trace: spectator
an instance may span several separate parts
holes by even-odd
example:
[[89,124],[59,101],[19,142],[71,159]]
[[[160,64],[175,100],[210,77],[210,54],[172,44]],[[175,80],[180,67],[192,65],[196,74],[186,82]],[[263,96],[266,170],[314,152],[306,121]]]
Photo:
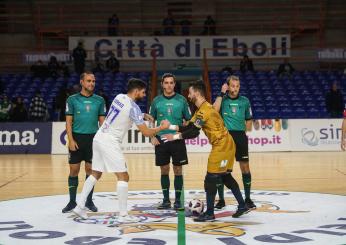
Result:
[[10,114],[11,104],[6,95],[3,95],[2,98],[2,100],[0,104],[0,122],[8,121],[10,118]]
[[50,60],[48,64],[48,68],[49,74],[50,76],[55,78],[58,77],[58,74],[60,66],[58,62],[56,57],[51,55]]
[[233,74],[233,70],[232,67],[228,66],[226,66],[222,68],[221,71],[222,72],[228,72],[230,76],[231,75]]
[[114,73],[118,73],[119,71],[120,64],[118,60],[116,58],[114,54],[115,53],[112,53],[110,58],[106,61],[106,66],[107,70],[112,72]]
[[48,111],[46,104],[43,99],[41,95],[40,91],[36,91],[35,95],[32,99],[29,108],[29,119],[32,121],[45,121],[47,117]]
[[99,61],[97,61],[96,64],[95,69],[94,67],[92,71],[95,75],[95,73],[103,73],[105,70],[104,65]]
[[119,19],[117,16],[117,14],[113,14],[108,20],[108,35],[111,36],[116,36],[118,35]]
[[283,63],[279,65],[277,73],[278,78],[279,77],[286,76],[286,75],[290,77],[291,77],[292,74],[295,70],[292,65],[288,62],[288,59],[284,59],[284,62]]
[[59,75],[64,77],[65,78],[69,77],[70,75],[69,67],[67,66],[65,62],[61,62],[61,64],[59,68]]
[[19,96],[15,99],[15,103],[14,101],[10,114],[10,117],[11,121],[16,122],[23,122],[27,120],[27,111],[24,103],[23,102],[22,98]]
[[77,44],[79,45],[73,50],[73,52],[72,56],[74,60],[74,64],[75,70],[79,75],[84,72],[85,64],[85,60],[87,56],[85,49],[83,48],[83,44],[81,41]]
[[168,12],[168,13],[167,17],[163,20],[162,24],[164,28],[163,32],[163,36],[164,35],[168,36],[175,35],[174,27],[175,25],[175,21],[172,16],[171,12]]
[[326,104],[327,110],[331,118],[341,118],[343,114],[344,106],[343,100],[343,96],[341,92],[338,88],[337,82],[333,82],[331,89],[326,95]]
[[216,23],[210,15],[209,14],[204,22],[204,29],[202,33],[204,35],[216,35]]
[[244,55],[243,58],[240,63],[240,70],[243,74],[244,73],[248,71],[254,71],[254,68],[252,60],[246,55]]
[[30,69],[32,73],[34,78],[41,78],[39,79],[43,80],[47,77],[48,73],[48,67],[44,65],[44,63],[40,60],[39,60],[34,64],[32,65]]
[[185,19],[180,22],[181,28],[181,34],[182,36],[186,36],[190,35],[190,28],[191,24],[192,24],[190,20]]
[[66,103],[67,98],[72,94],[70,90],[64,87],[60,89],[59,93],[56,98],[55,101],[55,110],[57,111],[58,115],[58,120],[61,121],[65,121],[66,119],[65,113]]

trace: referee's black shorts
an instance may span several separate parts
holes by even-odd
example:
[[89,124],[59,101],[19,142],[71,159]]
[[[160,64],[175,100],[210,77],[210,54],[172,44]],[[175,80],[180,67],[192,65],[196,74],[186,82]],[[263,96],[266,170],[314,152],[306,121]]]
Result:
[[76,142],[78,145],[78,149],[75,151],[70,151],[69,149],[69,164],[75,164],[79,163],[83,161],[90,163],[92,162],[92,147],[93,139],[95,134],[83,134],[73,133],[73,137]]
[[170,163],[170,159],[172,158],[172,164],[176,166],[179,166],[188,164],[187,152],[185,142],[184,140],[176,140],[164,143],[163,144],[162,140],[157,137],[160,143],[159,145],[155,146],[155,160],[156,166],[162,166],[166,165]]
[[245,131],[234,131],[230,130],[229,132],[231,135],[235,143],[236,147],[236,151],[235,158],[236,156],[236,161],[240,161],[247,162],[249,161],[248,146],[248,139],[246,134]]

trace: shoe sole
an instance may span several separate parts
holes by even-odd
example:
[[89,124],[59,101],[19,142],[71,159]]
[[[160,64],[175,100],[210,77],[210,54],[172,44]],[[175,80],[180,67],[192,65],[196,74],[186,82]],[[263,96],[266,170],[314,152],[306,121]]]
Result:
[[250,209],[246,211],[240,215],[236,217],[231,216],[234,218],[238,218],[244,215],[245,214],[249,213],[251,210],[252,209]]
[[214,207],[215,210],[222,210],[226,207],[225,206],[221,208]]
[[210,220],[206,220],[200,221],[202,220],[197,221],[193,219],[194,222],[215,222],[216,220],[217,219]]
[[78,213],[73,210],[72,209],[72,213],[73,213],[84,220],[87,220],[89,218],[87,217],[83,217]]
[[168,207],[158,207],[156,208],[160,210],[167,209],[172,209],[172,207],[170,206]]

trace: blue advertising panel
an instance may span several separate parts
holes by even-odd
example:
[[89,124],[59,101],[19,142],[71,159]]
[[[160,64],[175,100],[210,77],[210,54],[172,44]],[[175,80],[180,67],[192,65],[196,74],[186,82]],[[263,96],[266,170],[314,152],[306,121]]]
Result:
[[51,152],[52,125],[53,124],[45,122],[43,123],[0,123],[0,154],[50,154]]

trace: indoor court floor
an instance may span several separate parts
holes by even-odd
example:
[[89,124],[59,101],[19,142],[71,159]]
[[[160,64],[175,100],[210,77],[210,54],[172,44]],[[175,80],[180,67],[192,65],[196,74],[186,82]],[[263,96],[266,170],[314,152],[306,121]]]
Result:
[[[346,244],[346,152],[291,152],[273,153],[250,153],[250,163],[252,175],[252,198],[258,208],[237,219],[230,217],[237,207],[231,192],[226,191],[226,209],[216,212],[216,222],[196,223],[189,217],[184,217],[185,227],[174,210],[159,211],[154,208],[161,198],[160,187],[160,169],[154,166],[154,154],[126,154],[130,177],[129,188],[130,192],[128,206],[131,214],[139,217],[141,221],[135,224],[124,224],[117,220],[116,215],[117,208],[115,175],[105,173],[95,188],[94,201],[99,209],[99,213],[88,213],[90,219],[83,221],[71,214],[62,214],[61,210],[68,202],[67,178],[68,174],[67,155],[0,155],[0,244],[49,244],[77,244],[183,244],[177,241],[186,236],[186,244],[277,244],[281,243],[318,244]],[[208,153],[189,153],[189,166],[184,167],[185,203],[194,198],[205,200],[203,184]],[[239,165],[235,163],[233,174],[242,188],[242,183]],[[78,193],[82,188],[85,176],[83,169],[79,176]],[[173,177],[171,173],[171,199],[174,200]]]

